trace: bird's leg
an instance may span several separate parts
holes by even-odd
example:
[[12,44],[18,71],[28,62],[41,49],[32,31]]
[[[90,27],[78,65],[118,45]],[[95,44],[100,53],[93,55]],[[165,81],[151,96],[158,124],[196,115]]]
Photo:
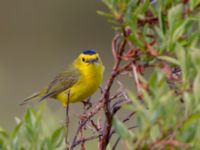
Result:
[[82,101],[84,110],[84,112],[90,108],[92,107],[92,103],[90,102],[91,98],[90,96],[86,101]]
[[67,94],[68,98],[67,99],[66,112],[66,125],[65,138],[66,149],[70,149],[68,147],[69,142],[68,144],[68,131],[69,127],[68,129],[69,125],[69,104],[70,90]]

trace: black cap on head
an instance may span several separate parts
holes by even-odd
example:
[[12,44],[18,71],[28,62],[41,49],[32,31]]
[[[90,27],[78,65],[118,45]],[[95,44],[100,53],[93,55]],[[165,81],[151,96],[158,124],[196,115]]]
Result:
[[96,54],[95,50],[85,50],[84,49],[83,54],[90,55]]

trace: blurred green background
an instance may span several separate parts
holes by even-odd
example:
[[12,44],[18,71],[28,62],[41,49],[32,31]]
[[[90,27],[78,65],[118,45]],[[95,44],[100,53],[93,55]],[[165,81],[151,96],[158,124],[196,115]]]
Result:
[[[106,68],[110,68],[112,62],[110,49],[110,45],[113,34],[111,27],[107,22],[106,19],[96,14],[96,10],[104,10],[105,8],[101,1],[87,0],[82,1],[78,0],[1,0],[0,3],[0,126],[9,129],[15,126],[14,116],[22,116],[28,106],[19,106],[23,99],[46,85],[57,73],[65,69],[68,63],[72,61],[83,49],[95,49],[99,52],[106,67]],[[58,120],[63,119],[65,114],[63,107],[57,101],[50,100],[47,105],[50,112],[55,113]],[[70,107],[74,117],[76,111],[83,106],[80,104],[75,104]],[[34,105],[38,106],[40,104],[35,101]]]

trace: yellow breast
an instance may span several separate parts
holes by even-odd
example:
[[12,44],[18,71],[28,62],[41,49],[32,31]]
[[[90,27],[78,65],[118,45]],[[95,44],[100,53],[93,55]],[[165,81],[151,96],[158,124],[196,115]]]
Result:
[[68,99],[70,104],[75,102],[82,101],[91,96],[99,87],[102,81],[103,77],[104,68],[102,64],[90,64],[87,66],[83,66],[80,68],[78,68],[80,72],[80,78],[77,83],[76,83],[70,88],[62,92],[56,96],[56,100],[57,99],[62,102],[62,104],[65,106],[68,102],[67,103]]

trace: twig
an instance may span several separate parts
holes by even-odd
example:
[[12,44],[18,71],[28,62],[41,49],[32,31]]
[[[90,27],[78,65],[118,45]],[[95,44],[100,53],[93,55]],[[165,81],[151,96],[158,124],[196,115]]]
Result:
[[69,149],[68,144],[68,134],[69,120],[69,102],[70,92],[69,90],[68,96],[66,110],[66,133],[65,138],[66,150],[68,150]]
[[92,119],[91,122],[91,123],[95,130],[98,132],[100,129],[97,124],[96,125]]
[[[121,56],[125,49],[125,46],[127,42],[126,38],[124,36],[124,38],[119,48],[120,49],[114,49],[117,47],[113,47],[113,51],[118,52],[117,57],[114,54],[115,60],[116,60],[113,68],[112,71],[111,75],[108,81],[107,82],[103,95],[104,109],[104,113],[106,117],[106,118],[103,129],[103,135],[100,140],[100,147],[98,147],[102,150],[105,150],[107,145],[109,141],[109,137],[112,124],[112,115],[110,110],[110,106],[109,99],[110,89],[117,75],[117,71],[119,68],[121,60],[121,57],[118,56]],[[124,34],[125,36],[125,33]]]
[[117,146],[117,145],[119,142],[121,138],[119,137],[118,137],[115,143],[112,148],[112,150],[115,150]]
[[103,135],[95,135],[87,138],[84,138],[74,143],[74,145],[71,145],[74,147],[84,142],[85,142],[97,139],[98,138]]
[[128,63],[123,66],[117,70],[117,74],[122,73],[124,71],[125,71],[131,67],[132,61]]
[[[122,122],[124,123],[130,120],[131,118],[135,113],[136,112],[133,112],[129,114]],[[110,139],[115,132],[115,130],[114,130],[110,133],[110,137],[109,137]],[[130,127],[128,128],[129,130],[137,127],[135,126]]]
[[134,112],[130,113],[122,122],[124,123],[130,120],[130,118],[136,113]]
[[110,109],[110,101],[121,95],[115,94],[117,95],[110,98],[110,89],[117,75],[119,75],[120,72],[118,71],[120,66],[121,59],[120,55],[121,56],[125,49],[125,46],[127,42],[126,38],[124,38],[120,45],[117,48],[116,46],[116,42],[119,37],[119,35],[114,37],[112,46],[113,54],[113,55],[115,59],[116,60],[110,76],[103,91],[102,95],[100,99],[92,111],[89,112],[84,114],[84,118],[78,127],[73,140],[70,148],[71,150],[76,146],[78,134],[79,134],[83,126],[97,113],[102,109],[100,108],[104,108],[104,111],[106,118],[103,129],[102,130],[102,136],[100,137],[99,144],[99,149],[104,150],[105,150],[106,147],[109,141],[110,132],[112,124],[112,117]]
[[140,93],[141,89],[139,80],[137,70],[135,63],[132,63],[132,67],[135,80],[136,88],[137,86],[138,93]]
[[116,48],[117,50],[116,45],[118,38],[119,40],[120,35],[118,34],[116,34],[113,39],[112,42],[112,52],[114,59],[115,62],[117,59],[117,57]]
[[94,109],[90,112],[89,112],[86,114],[84,114],[84,119],[80,124],[78,127],[76,132],[74,138],[70,147],[70,150],[74,150],[73,149],[76,145],[75,144],[79,133],[82,127],[85,126],[85,125],[96,113],[100,111],[100,110],[103,106],[103,102],[101,98],[100,100],[96,105]]
[[[89,137],[81,139],[75,142],[72,146],[75,147],[80,144],[84,142],[85,142],[97,139],[98,138],[102,137],[102,134],[98,134],[100,135],[96,135]],[[136,128],[136,126],[132,126],[127,129],[130,130]],[[112,131],[112,135],[116,133],[115,131]]]
[[154,146],[154,148],[159,148],[160,147],[162,149],[166,147],[168,145],[172,147],[173,148],[177,147],[178,148],[188,148],[192,146],[189,144],[183,143],[173,139],[168,139],[170,140],[165,140],[161,141]]
[[83,128],[81,128],[80,136],[81,142],[82,140],[81,145],[81,150],[85,150],[85,143],[83,139],[84,139],[83,130]]

